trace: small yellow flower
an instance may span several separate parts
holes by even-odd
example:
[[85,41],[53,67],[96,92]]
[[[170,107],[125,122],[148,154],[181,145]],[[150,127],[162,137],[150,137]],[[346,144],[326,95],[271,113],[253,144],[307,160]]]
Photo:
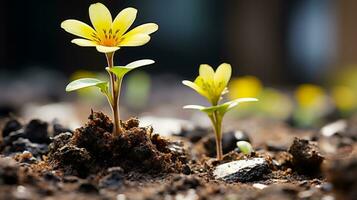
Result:
[[320,107],[321,106],[326,103],[325,102],[326,98],[324,89],[321,87],[316,85],[310,84],[302,84],[297,88],[295,92],[295,96],[299,105],[300,106],[304,108]]
[[334,101],[337,108],[343,111],[350,111],[356,108],[357,106],[357,100],[355,91],[351,88],[346,86],[336,86],[332,88],[332,96]]
[[230,79],[231,75],[231,65],[227,64],[228,63],[224,63],[219,66],[215,72],[212,67],[206,64],[200,65],[199,71],[199,75],[194,82],[188,81],[187,80],[183,81],[183,84],[193,89],[201,95],[208,99],[213,105],[217,105],[222,96],[227,90],[227,85]]
[[65,31],[82,38],[74,39],[71,41],[79,46],[88,47],[95,47],[99,52],[106,53],[114,52],[122,47],[133,46],[140,46],[146,44],[150,39],[149,33],[150,34],[158,30],[158,25],[154,23],[149,23],[141,25],[127,32],[130,27],[133,23],[136,17],[137,11],[136,9],[130,7],[123,10],[119,13],[113,21],[110,11],[101,3],[96,3],[89,6],[89,14],[91,22],[94,28],[80,21],[72,19],[66,20],[60,25]]
[[250,97],[258,97],[262,91],[263,90],[263,86],[260,80],[257,78],[253,76],[246,76],[242,77],[233,79],[229,85],[229,89],[230,93],[229,94],[229,98],[232,99],[240,98],[249,96]]

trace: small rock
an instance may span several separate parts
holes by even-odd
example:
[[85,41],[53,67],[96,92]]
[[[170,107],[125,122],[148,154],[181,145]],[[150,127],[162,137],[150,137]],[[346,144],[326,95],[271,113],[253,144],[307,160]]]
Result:
[[49,138],[48,131],[48,123],[44,122],[40,120],[35,119],[30,121],[25,128],[26,138],[28,138],[31,142],[40,143],[44,143],[48,144],[51,142]]
[[[245,132],[238,130],[236,131],[230,131],[223,134],[222,141],[222,145],[223,153],[225,154],[236,149],[238,140],[239,141],[245,141],[250,142],[250,140],[248,136]],[[212,134],[211,135],[203,139],[203,144],[208,154],[208,156],[213,157],[216,155],[216,150],[215,152],[216,147],[215,136],[216,135]]]
[[331,137],[331,136],[345,132],[347,128],[347,121],[345,120],[338,120],[338,121],[328,124],[321,128],[321,129],[320,133],[325,137]]
[[217,179],[221,179],[227,182],[247,182],[261,179],[265,173],[270,172],[269,167],[267,161],[263,158],[253,158],[251,159],[234,161],[217,166],[213,172],[214,177]]
[[291,145],[289,149],[289,153],[292,154],[293,158],[292,163],[293,161],[293,166],[297,169],[309,174],[318,172],[320,169],[321,164],[324,159],[325,158],[321,156],[319,152],[318,146],[314,143],[307,140],[296,138],[295,138],[292,145]]
[[2,131],[2,137],[4,137],[8,136],[11,132],[16,131],[22,128],[22,125],[18,120],[14,119],[10,119],[10,120],[6,122]]
[[252,185],[253,187],[261,190],[267,187],[268,187],[268,185],[257,183],[256,183]]

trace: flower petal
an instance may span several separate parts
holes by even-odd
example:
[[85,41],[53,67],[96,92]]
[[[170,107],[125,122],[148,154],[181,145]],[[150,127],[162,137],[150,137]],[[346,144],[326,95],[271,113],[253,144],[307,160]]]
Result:
[[150,41],[150,36],[145,34],[137,34],[132,36],[126,37],[122,38],[124,39],[119,43],[119,46],[140,46],[145,44]]
[[212,67],[207,64],[201,64],[199,70],[199,75],[204,81],[209,83],[213,82],[214,78],[214,74],[215,74],[213,69],[212,68]]
[[108,32],[111,27],[112,21],[112,17],[110,12],[103,4],[99,3],[95,3],[95,4],[90,5],[89,9],[89,13],[90,19],[94,27],[98,33],[99,35],[104,36],[104,30]]
[[184,80],[186,81],[182,81],[183,84],[191,88],[201,95],[207,98],[209,98],[209,96],[207,92],[205,91],[195,83],[190,81]]
[[92,47],[97,46],[97,43],[96,42],[84,39],[73,39],[71,42],[78,45],[78,46],[87,47]]
[[98,52],[105,53],[109,53],[114,52],[120,49],[120,47],[111,47],[99,45],[97,45],[96,48]]
[[146,34],[148,35],[158,30],[158,25],[154,23],[149,23],[145,24],[138,26],[131,30],[127,33],[123,36],[125,37],[129,37],[137,34]]
[[116,33],[117,37],[118,37],[122,36],[130,27],[132,25],[136,18],[137,12],[138,11],[134,8],[129,7],[121,11],[116,17],[113,22],[112,27],[111,27],[114,33],[117,31],[119,31]]
[[230,79],[232,71],[231,66],[230,64],[224,63],[217,68],[217,69],[214,75],[214,80],[215,86],[218,90],[223,91],[223,90],[227,85]]
[[65,31],[74,35],[88,39],[93,39],[93,36],[92,36],[95,32],[95,30],[91,27],[88,25],[80,21],[71,19],[70,20],[66,20],[61,23],[61,29],[62,27]]

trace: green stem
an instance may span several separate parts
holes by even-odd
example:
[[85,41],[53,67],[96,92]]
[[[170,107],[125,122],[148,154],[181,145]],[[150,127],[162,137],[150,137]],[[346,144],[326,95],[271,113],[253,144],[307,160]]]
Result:
[[[118,135],[122,133],[123,132],[121,127],[120,122],[119,103],[119,99],[121,83],[121,80],[118,79],[114,73],[110,72],[109,73],[110,77],[111,91],[112,97],[112,101],[110,102],[113,114],[114,120],[114,127],[113,134]],[[113,60],[114,56],[114,52],[110,53],[107,53],[106,56],[108,67],[111,68],[114,66]]]
[[214,128],[215,134],[216,148],[216,152],[217,158],[218,160],[222,160],[223,156],[222,141],[222,118],[216,110],[210,117],[212,124]]

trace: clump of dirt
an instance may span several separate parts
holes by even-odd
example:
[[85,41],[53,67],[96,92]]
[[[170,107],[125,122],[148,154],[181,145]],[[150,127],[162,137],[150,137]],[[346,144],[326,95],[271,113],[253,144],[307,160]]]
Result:
[[76,129],[72,136],[69,134],[61,134],[55,137],[52,144],[50,146],[49,161],[55,169],[62,169],[65,174],[76,175],[84,177],[92,173],[96,173],[104,169],[118,166],[128,171],[136,171],[149,173],[152,172],[179,172],[183,167],[186,161],[186,154],[183,148],[179,148],[179,144],[171,142],[153,133],[152,127],[139,127],[139,120],[134,117],[122,123],[123,133],[117,136],[112,134],[113,124],[107,116],[99,112],[92,112],[87,123],[83,127]]
[[314,143],[308,140],[301,139],[297,138],[295,138],[292,145],[291,145],[289,149],[289,153],[293,156],[292,163],[294,168],[299,171],[308,174],[312,174],[319,173],[321,165],[324,159],[324,158],[319,152],[318,146]]

